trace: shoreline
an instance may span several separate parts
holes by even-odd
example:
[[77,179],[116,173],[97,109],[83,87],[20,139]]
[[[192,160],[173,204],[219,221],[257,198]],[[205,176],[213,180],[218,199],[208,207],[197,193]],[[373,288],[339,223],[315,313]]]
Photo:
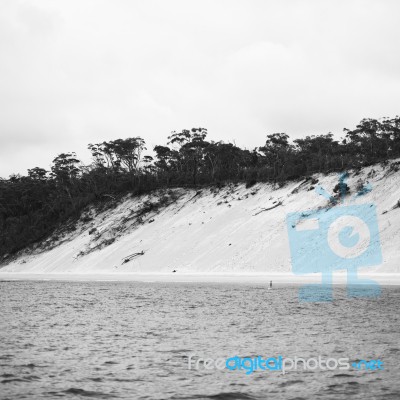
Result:
[[[182,274],[175,273],[167,274],[140,274],[118,273],[111,274],[107,273],[83,273],[79,274],[53,273],[28,273],[0,272],[0,281],[53,281],[86,282],[148,282],[171,283],[230,283],[267,284],[272,280],[274,284],[294,284],[321,283],[321,274],[303,275],[283,274],[273,273],[260,275],[260,274]],[[400,274],[385,274],[359,274],[359,279],[370,279],[375,281],[381,285],[400,286]],[[342,285],[347,283],[347,277],[346,273],[334,273],[332,285]]]

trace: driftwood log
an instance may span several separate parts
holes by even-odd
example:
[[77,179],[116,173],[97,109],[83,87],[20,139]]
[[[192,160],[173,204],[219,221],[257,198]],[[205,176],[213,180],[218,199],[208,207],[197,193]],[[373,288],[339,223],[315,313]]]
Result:
[[255,216],[261,213],[262,212],[271,210],[283,204],[281,201],[279,202],[275,205],[271,207],[262,209],[260,211],[253,215],[254,216]]
[[130,261],[134,258],[138,256],[144,255],[145,254],[143,250],[141,251],[142,252],[134,253],[123,258],[123,260],[122,264],[124,264]]

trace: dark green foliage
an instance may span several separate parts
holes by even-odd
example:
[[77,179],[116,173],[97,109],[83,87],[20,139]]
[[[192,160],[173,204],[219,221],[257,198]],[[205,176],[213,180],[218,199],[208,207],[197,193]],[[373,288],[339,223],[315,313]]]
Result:
[[[125,194],[130,193],[134,196],[159,188],[178,187],[195,187],[203,185],[215,185],[220,188],[227,182],[244,182],[248,188],[259,182],[271,182],[280,186],[289,180],[307,177],[319,172],[343,171],[352,168],[358,170],[362,167],[400,156],[400,118],[363,119],[354,130],[345,129],[345,138],[340,141],[335,140],[332,134],[310,136],[290,142],[288,134],[276,133],[268,135],[265,144],[252,150],[242,149],[231,143],[207,141],[207,130],[202,127],[170,133],[167,145],[158,145],[154,147],[155,157],[141,155],[145,149],[145,141],[139,137],[128,138],[88,145],[94,161],[88,166],[82,165],[74,153],[62,153],[55,158],[50,172],[38,167],[28,169],[28,176],[13,175],[8,179],[0,179],[0,262],[4,255],[13,253],[47,237],[68,221],[75,221],[88,205],[97,205],[98,209],[111,206]],[[143,204],[143,211],[147,212],[157,206],[153,204]],[[393,171],[398,171],[398,165],[393,165]]]

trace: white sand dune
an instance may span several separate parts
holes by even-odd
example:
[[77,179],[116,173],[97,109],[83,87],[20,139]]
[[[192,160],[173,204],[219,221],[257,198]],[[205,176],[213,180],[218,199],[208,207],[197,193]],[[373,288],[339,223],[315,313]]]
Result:
[[[286,183],[281,189],[272,185],[259,183],[247,190],[243,184],[225,186],[221,189],[209,188],[196,190],[186,189],[174,189],[170,191],[158,191],[152,194],[134,198],[127,196],[115,207],[102,212],[89,211],[93,219],[88,222],[79,221],[75,231],[58,236],[60,244],[47,251],[38,248],[24,251],[17,258],[0,269],[0,279],[26,277],[46,277],[56,279],[87,279],[193,280],[264,280],[274,277],[282,281],[301,282],[305,278],[292,275],[286,220],[287,212],[310,210],[326,206],[328,201],[313,190],[311,180]],[[347,182],[352,191],[347,200],[354,194],[359,180],[371,183],[374,190],[354,200],[354,204],[376,203],[383,258],[383,264],[359,270],[384,283],[400,282],[400,208],[396,207],[400,198],[400,173],[391,167],[397,160],[385,167],[377,165],[365,168],[357,174],[351,172]],[[338,173],[325,176],[314,175],[328,192],[332,191],[338,180]],[[150,203],[156,204],[164,197],[165,204],[142,215],[142,221],[138,223],[137,212]],[[144,251],[143,253],[124,263],[127,256]],[[320,274],[311,274],[310,280],[318,279]],[[102,248],[105,241],[114,242]],[[98,245],[98,250],[88,251]]]

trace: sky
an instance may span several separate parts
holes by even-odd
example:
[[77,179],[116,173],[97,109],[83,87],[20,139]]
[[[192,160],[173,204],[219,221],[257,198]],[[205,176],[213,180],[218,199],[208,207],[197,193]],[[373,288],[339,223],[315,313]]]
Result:
[[363,118],[393,117],[399,114],[400,96],[400,1],[394,0],[41,0],[0,0],[0,176],[5,178],[14,173],[27,174],[27,168],[38,167],[50,169],[52,160],[60,153],[75,151],[84,164],[91,162],[87,144],[141,135],[150,151],[156,144],[166,144],[169,133],[195,127],[208,128],[209,140],[231,142],[250,149],[265,143],[267,133],[284,132],[294,138],[331,132],[340,138],[344,128],[353,128]]

